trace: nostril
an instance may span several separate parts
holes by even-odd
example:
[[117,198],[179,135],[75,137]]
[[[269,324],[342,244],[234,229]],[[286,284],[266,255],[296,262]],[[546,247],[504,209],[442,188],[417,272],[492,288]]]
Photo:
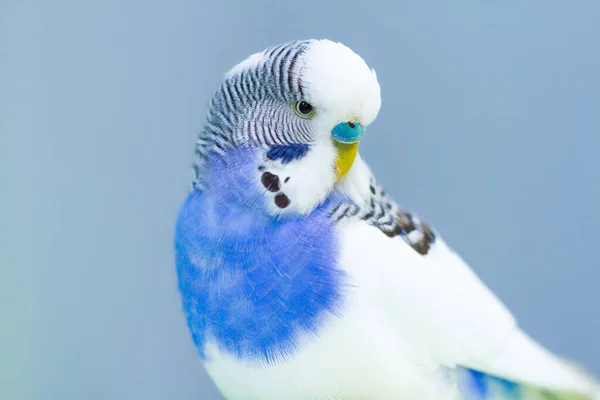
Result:
[[352,129],[356,128],[355,127],[355,124],[352,122],[348,122],[349,127]]

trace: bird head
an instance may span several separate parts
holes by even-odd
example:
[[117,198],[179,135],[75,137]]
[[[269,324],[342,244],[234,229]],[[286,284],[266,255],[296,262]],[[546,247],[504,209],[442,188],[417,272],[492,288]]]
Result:
[[[359,143],[368,125],[375,120],[381,105],[380,90],[375,71],[369,68],[362,58],[342,44],[326,40],[292,41],[252,55],[229,71],[210,102],[206,124],[198,142],[196,166],[196,183],[199,188],[217,184],[209,177],[215,161],[224,171],[219,172],[219,181],[241,179],[240,171],[250,179],[260,192],[267,210],[272,213],[308,213],[320,204],[349,173],[357,157]],[[252,189],[247,187],[248,203],[256,204]],[[218,159],[229,160],[220,165]]]

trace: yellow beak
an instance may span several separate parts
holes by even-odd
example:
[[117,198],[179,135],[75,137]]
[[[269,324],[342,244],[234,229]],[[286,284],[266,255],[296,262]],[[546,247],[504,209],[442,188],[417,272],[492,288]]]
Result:
[[338,181],[342,179],[348,172],[351,168],[356,157],[358,149],[358,142],[350,143],[345,143],[334,140],[334,144],[337,150],[338,154],[335,162],[336,174]]

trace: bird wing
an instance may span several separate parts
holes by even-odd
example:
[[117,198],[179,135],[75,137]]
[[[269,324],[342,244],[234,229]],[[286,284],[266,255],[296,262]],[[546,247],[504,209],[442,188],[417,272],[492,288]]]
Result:
[[[481,383],[488,379],[500,378],[519,384],[518,388],[522,393],[521,398],[528,398],[524,394],[541,396],[538,398],[573,399],[592,399],[596,396],[600,396],[600,386],[580,368],[553,354],[535,341],[519,328],[514,319],[498,299],[472,271],[462,258],[448,247],[439,236],[426,257],[431,268],[447,270],[444,274],[450,283],[461,289],[462,294],[452,306],[463,323],[462,329],[469,332],[462,337],[470,337],[471,344],[461,342],[461,347],[465,349],[463,355],[455,355],[454,364],[482,374]],[[453,275],[452,281],[449,275]],[[490,328],[496,332],[490,332]]]
[[578,368],[554,355],[530,338],[520,329],[511,313],[456,252],[450,249],[441,237],[415,216],[396,205],[376,182],[364,163],[358,159],[358,164],[348,180],[340,185],[340,190],[352,200],[358,209],[342,212],[349,219],[358,220],[349,240],[365,249],[363,263],[376,265],[381,292],[386,297],[387,314],[396,324],[404,340],[419,348],[422,359],[416,361],[455,370],[458,375],[463,371],[517,384],[531,393],[551,393],[557,399],[600,397],[599,385]]

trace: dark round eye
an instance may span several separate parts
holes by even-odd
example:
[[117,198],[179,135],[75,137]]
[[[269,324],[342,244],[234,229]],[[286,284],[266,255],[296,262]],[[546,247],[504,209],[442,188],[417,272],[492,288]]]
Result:
[[300,101],[295,103],[295,110],[298,115],[303,118],[309,118],[313,115],[314,111],[314,109],[312,105],[304,101]]

